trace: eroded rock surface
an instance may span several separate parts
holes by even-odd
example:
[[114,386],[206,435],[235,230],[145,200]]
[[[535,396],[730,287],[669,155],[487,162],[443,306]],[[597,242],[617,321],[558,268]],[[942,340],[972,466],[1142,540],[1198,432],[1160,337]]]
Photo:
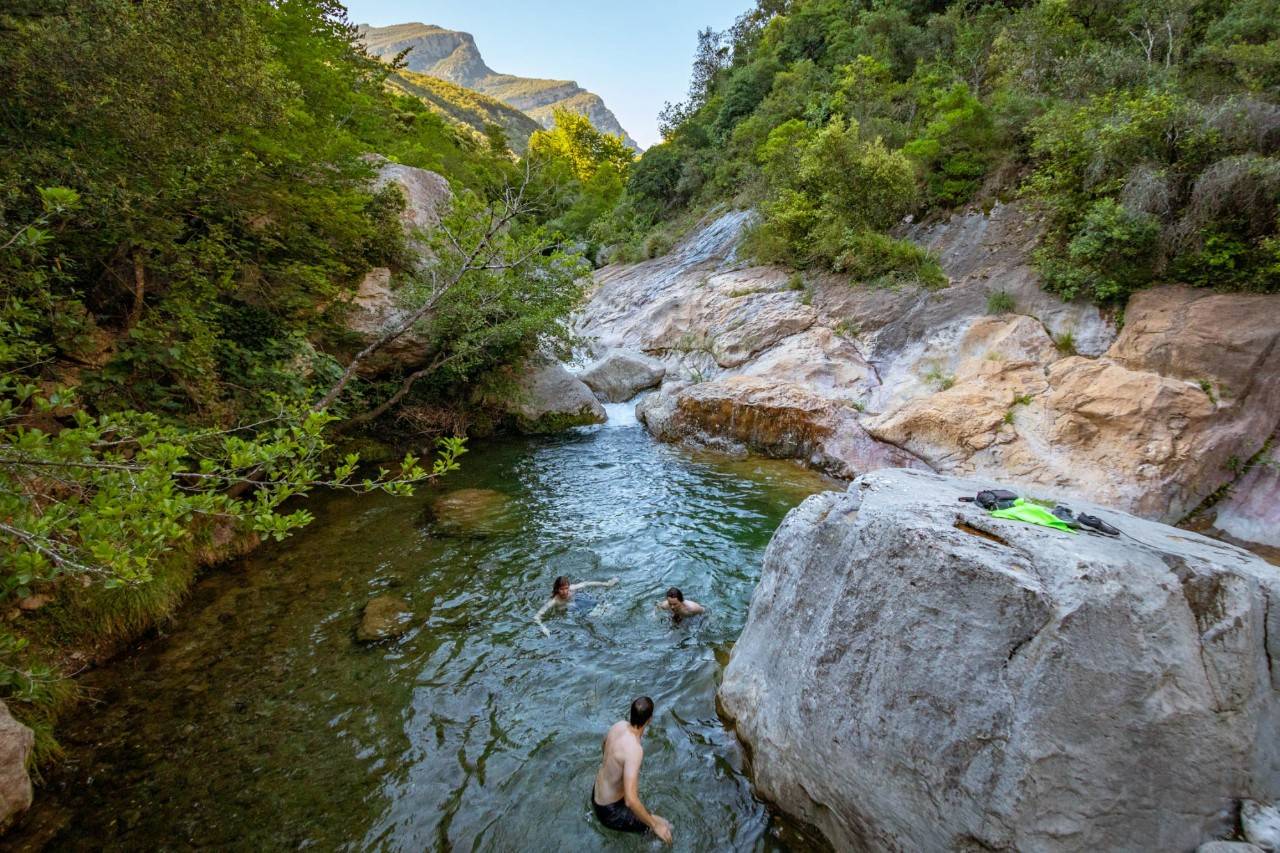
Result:
[[[937,225],[907,229],[906,236],[938,252],[951,285],[939,290],[869,287],[835,275],[799,275],[780,268],[745,266],[735,255],[739,235],[752,217],[737,211],[707,222],[667,257],[597,271],[595,292],[578,320],[578,331],[601,351],[621,347],[646,353],[667,365],[665,381],[638,413],[651,431],[666,440],[797,458],[843,477],[888,465],[925,466],[943,473],[1029,481],[1062,498],[1099,500],[1164,522],[1180,520],[1233,480],[1280,426],[1280,296],[1226,294],[1181,287],[1159,287],[1136,295],[1125,309],[1123,329],[1091,303],[1065,302],[1043,290],[1029,260],[1041,232],[1035,217],[1019,205],[998,205],[990,214],[965,213]],[[1240,540],[1257,542],[1280,527],[1274,496],[1280,482],[1264,465],[1234,489],[1218,516]],[[989,296],[1007,294],[1013,310],[990,315]]]
[[17,816],[31,805],[33,794],[32,784],[28,771],[28,766],[34,745],[34,732],[13,717],[5,704],[0,701],[0,830],[7,828]]
[[1251,461],[1249,469],[1240,480],[1232,485],[1229,492],[1213,509],[1213,528],[1218,532],[1234,539],[1280,549],[1280,434],[1272,436],[1267,450]]
[[959,500],[987,484],[914,471],[884,469],[859,478],[846,492],[814,495],[788,516],[770,544],[746,626],[735,647],[719,694],[722,706],[752,750],[756,786],[765,797],[822,830],[835,848],[880,851],[1025,850],[1187,850],[1234,833],[1240,798],[1272,802],[1280,791],[1280,622],[1280,577],[1271,566],[1234,546],[1094,505],[1074,504],[1120,527],[1130,536],[1115,539],[998,520]]

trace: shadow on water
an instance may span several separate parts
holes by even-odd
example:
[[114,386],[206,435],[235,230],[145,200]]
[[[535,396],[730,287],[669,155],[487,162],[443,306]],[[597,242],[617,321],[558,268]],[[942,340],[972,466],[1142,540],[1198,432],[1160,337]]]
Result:
[[[185,849],[193,847],[423,850],[649,850],[660,846],[651,838],[619,837],[600,829],[588,808],[603,733],[642,692],[657,701],[641,785],[647,805],[674,823],[677,850],[783,850],[809,847],[800,831],[773,817],[752,795],[740,746],[716,715],[714,696],[726,652],[743,625],[765,545],[787,509],[830,483],[787,463],[702,459],[653,442],[632,420],[549,439],[496,441],[476,447],[446,484],[410,499],[325,495],[311,501],[318,521],[300,535],[202,581],[175,623],[136,653],[83,679],[92,701],[65,729],[68,758],[52,773],[16,843],[30,849]],[[412,629],[399,640],[368,647],[353,642],[353,629],[368,598],[388,593],[407,600],[415,614]],[[620,577],[617,588],[590,591],[593,604],[550,616],[548,639],[530,621],[559,573],[581,580]],[[439,514],[457,507],[460,489],[484,490],[493,516],[446,531]],[[708,616],[676,623],[653,606],[671,584],[708,606]]]

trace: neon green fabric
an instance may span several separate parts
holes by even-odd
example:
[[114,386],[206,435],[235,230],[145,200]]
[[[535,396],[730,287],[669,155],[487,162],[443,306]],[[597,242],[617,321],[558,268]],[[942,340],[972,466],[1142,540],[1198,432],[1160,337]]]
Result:
[[1053,515],[1050,511],[1039,505],[1025,502],[1022,498],[1018,498],[1011,508],[991,511],[993,517],[1024,522],[1053,528],[1072,533],[1077,532],[1062,520]]

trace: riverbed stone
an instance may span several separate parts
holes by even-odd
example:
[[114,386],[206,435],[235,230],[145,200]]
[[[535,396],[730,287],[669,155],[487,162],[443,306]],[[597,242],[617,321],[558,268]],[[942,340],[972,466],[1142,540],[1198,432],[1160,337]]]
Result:
[[413,614],[408,602],[395,596],[383,595],[372,599],[365,605],[356,633],[356,639],[361,642],[373,642],[400,637],[409,630]]
[[608,419],[604,409],[589,387],[560,364],[547,362],[530,364],[518,378],[516,395],[507,405],[519,431],[528,434],[552,433],[579,426],[603,423]]
[[641,353],[615,350],[585,369],[578,377],[605,403],[619,403],[629,401],[640,392],[658,386],[666,375],[667,369],[663,363]]
[[719,694],[722,709],[751,750],[754,780],[761,795],[822,831],[835,848],[876,851],[1029,850],[1186,850],[1233,833],[1239,797],[1272,803],[1280,792],[1280,640],[1280,574],[1260,559],[1234,546],[1082,501],[1072,508],[1097,515],[1129,534],[1119,538],[1073,534],[992,517],[960,499],[992,484],[909,470],[881,470],[862,476],[847,490],[813,496],[789,514],[769,545],[746,626],[734,649]]
[[1243,833],[1248,841],[1265,851],[1280,851],[1280,807],[1275,803],[1264,803],[1246,799],[1241,805],[1241,822]]
[[0,700],[0,831],[4,830],[16,817],[30,806],[33,798],[33,788],[28,769],[34,747],[34,732],[13,717],[4,703]]
[[491,489],[465,488],[449,492],[432,501],[428,509],[428,521],[440,532],[447,535],[464,535],[478,536],[491,534],[511,527],[515,521],[511,499],[507,494]]

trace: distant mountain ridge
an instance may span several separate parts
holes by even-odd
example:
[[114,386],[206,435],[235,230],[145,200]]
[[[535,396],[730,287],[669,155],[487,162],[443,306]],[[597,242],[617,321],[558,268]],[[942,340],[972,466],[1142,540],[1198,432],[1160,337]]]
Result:
[[599,131],[621,136],[626,144],[638,150],[638,146],[598,95],[583,89],[574,81],[526,78],[496,72],[487,66],[471,34],[419,23],[408,23],[382,27],[360,26],[359,30],[370,53],[388,60],[407,48],[412,49],[405,59],[409,70],[445,80],[489,96],[527,114],[545,127],[552,126],[554,109],[563,108],[586,116]]
[[392,75],[388,82],[395,89],[426,104],[431,110],[451,122],[477,135],[483,135],[487,126],[496,125],[504,129],[509,147],[518,154],[524,154],[531,135],[542,127],[537,121],[525,113],[494,98],[440,78],[402,69]]

